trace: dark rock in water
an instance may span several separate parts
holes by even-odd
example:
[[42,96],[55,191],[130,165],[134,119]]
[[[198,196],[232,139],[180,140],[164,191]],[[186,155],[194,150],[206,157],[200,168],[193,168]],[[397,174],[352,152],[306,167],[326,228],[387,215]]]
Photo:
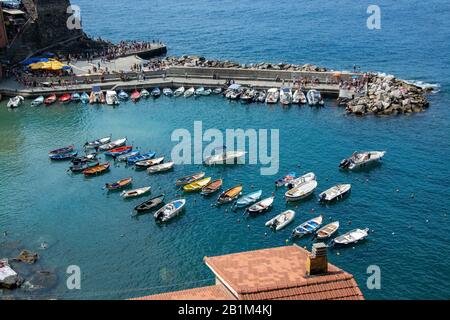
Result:
[[31,278],[24,283],[23,282],[22,289],[23,289],[27,291],[32,291],[46,289],[51,289],[55,287],[57,283],[57,277],[55,273],[49,271],[45,271],[41,270],[41,271],[36,272]]
[[20,261],[24,263],[30,264],[34,264],[38,259],[38,254],[34,253],[31,252],[27,250],[23,250],[18,257],[17,257],[12,260],[16,261]]

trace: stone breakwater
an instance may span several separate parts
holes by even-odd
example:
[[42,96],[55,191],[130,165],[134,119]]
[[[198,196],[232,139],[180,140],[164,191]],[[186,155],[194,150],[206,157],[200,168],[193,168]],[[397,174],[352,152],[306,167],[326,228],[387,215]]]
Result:
[[357,96],[347,102],[346,109],[347,113],[354,114],[362,116],[370,114],[381,115],[390,115],[414,113],[423,111],[430,106],[425,94],[432,90],[428,88],[423,88],[391,76],[383,76],[376,74],[369,74],[368,79],[367,88],[365,94]]
[[210,60],[200,56],[183,56],[181,57],[166,57],[161,60],[161,65],[166,67],[173,66],[193,67],[214,68],[222,68],[245,69],[268,70],[293,71],[314,72],[324,72],[331,71],[326,68],[317,66],[312,64],[296,65],[294,64],[278,63],[277,64],[265,62],[249,64],[242,64],[235,62],[226,60],[222,61],[218,60]]

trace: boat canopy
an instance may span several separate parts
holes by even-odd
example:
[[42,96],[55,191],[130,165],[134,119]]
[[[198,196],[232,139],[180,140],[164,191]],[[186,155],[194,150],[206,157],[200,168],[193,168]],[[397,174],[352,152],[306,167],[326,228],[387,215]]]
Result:
[[234,90],[240,89],[241,87],[241,85],[239,84],[233,84],[229,86],[229,89]]

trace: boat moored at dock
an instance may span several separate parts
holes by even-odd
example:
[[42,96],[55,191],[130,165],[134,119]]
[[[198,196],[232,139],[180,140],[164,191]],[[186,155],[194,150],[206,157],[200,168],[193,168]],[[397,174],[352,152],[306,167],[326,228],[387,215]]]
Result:
[[44,100],[45,100],[44,96],[39,96],[39,97],[35,99],[31,102],[31,106],[33,107],[37,107],[43,104],[44,104]]
[[323,98],[322,97],[319,91],[312,89],[313,90],[309,90],[307,94],[307,100],[309,105],[312,106],[323,106],[324,104]]
[[292,104],[292,102],[293,98],[291,89],[287,87],[284,87],[280,89],[280,103],[283,105],[288,105]]
[[108,90],[106,93],[106,104],[109,105],[119,105],[120,103],[118,95],[116,91],[112,90]]

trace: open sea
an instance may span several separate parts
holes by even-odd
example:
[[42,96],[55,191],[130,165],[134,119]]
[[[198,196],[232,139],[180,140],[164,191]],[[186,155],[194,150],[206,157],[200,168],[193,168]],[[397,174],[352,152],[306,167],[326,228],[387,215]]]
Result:
[[[381,30],[369,30],[366,26],[368,1],[270,1],[266,0],[216,1],[131,0],[127,2],[78,0],[72,2],[81,6],[84,30],[90,35],[116,41],[123,39],[161,40],[168,44],[170,55],[200,55],[210,58],[234,60],[244,63],[261,62],[313,63],[335,69],[349,69],[358,64],[363,70],[384,72],[405,79],[433,85],[436,90],[429,97],[431,105],[427,112],[406,116],[360,118],[346,115],[334,100],[327,100],[324,109],[231,103],[220,97],[150,99],[136,104],[127,102],[114,109],[106,106],[58,105],[33,109],[27,106],[8,111],[5,99],[0,105],[0,257],[16,255],[21,247],[38,252],[41,258],[35,269],[51,270],[57,277],[49,290],[23,290],[0,293],[0,297],[80,299],[120,299],[213,284],[213,273],[203,264],[203,257],[284,245],[293,227],[322,213],[326,220],[341,220],[341,233],[359,227],[373,230],[367,241],[352,247],[330,251],[331,262],[353,274],[367,299],[450,299],[450,209],[450,102],[449,58],[450,54],[450,1],[376,1],[381,9]],[[197,165],[176,167],[174,171],[163,175],[151,176],[118,163],[105,175],[90,179],[67,173],[68,162],[51,162],[47,156],[49,150],[72,144],[81,147],[86,141],[112,134],[116,138],[126,136],[133,145],[168,157],[176,143],[171,141],[172,131],[182,127],[192,132],[196,120],[203,120],[203,128],[280,129],[280,172],[275,176],[261,176],[258,165],[206,168]],[[150,215],[131,218],[132,208],[144,199],[125,201],[116,193],[106,193],[104,184],[132,175],[135,187],[152,185],[154,195],[165,192],[168,200],[180,193],[173,184],[177,178],[201,170],[214,178],[223,177],[226,186],[243,183],[245,192],[260,189],[268,196],[274,191],[273,180],[291,171],[317,173],[319,186],[316,196],[293,207],[298,213],[294,224],[275,234],[264,228],[265,220],[286,208],[282,190],[276,192],[276,200],[272,212],[249,220],[242,219],[242,214],[211,207],[215,198],[205,199],[198,195],[188,195],[186,212],[167,226],[158,226]],[[346,173],[338,170],[339,161],[356,150],[387,150],[383,163],[369,171]],[[317,204],[317,193],[343,181],[353,185],[352,193],[346,200],[328,206]],[[71,265],[80,266],[82,276],[81,290],[68,290],[66,268]],[[369,290],[367,268],[372,265],[381,267],[381,289]],[[311,237],[296,242],[311,249]],[[40,248],[42,242],[49,244],[46,250]]]

